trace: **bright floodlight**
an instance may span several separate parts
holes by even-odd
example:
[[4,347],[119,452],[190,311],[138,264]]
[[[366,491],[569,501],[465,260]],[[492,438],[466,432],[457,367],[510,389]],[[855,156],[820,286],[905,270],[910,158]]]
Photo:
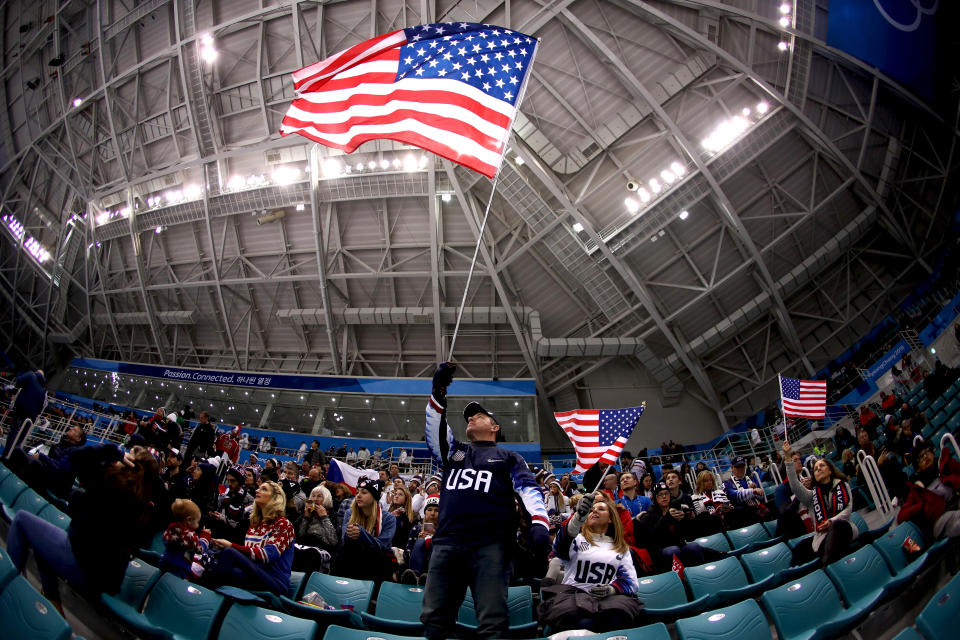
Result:
[[301,174],[301,170],[298,168],[287,166],[281,166],[276,168],[272,174],[272,178],[274,182],[280,185],[287,185],[292,183],[298,179]]
[[246,180],[242,176],[234,175],[228,181],[227,185],[229,189],[234,190],[238,190],[243,188],[246,184]]
[[779,9],[780,13],[785,15],[790,13],[792,9],[791,5],[788,3],[784,2],[784,3],[780,5]]
[[670,170],[677,176],[682,176],[686,174],[686,169],[679,161],[675,161],[670,164]]
[[296,211],[302,211],[306,208],[305,207],[304,203],[300,203],[296,205]]
[[578,222],[576,222],[572,225],[572,229],[575,233],[579,233],[582,232],[584,228],[582,224]]
[[405,171],[415,171],[417,168],[417,159],[411,154],[409,154],[404,157],[403,163],[403,167]]
[[688,210],[684,210],[680,212],[679,217],[681,220],[685,220],[688,218],[689,214]]
[[769,104],[765,101],[761,101],[761,102],[757,104],[756,109],[757,112],[763,114],[767,112],[769,108]]
[[373,170],[377,168],[377,163],[374,161],[370,161],[367,166],[369,170]]
[[443,202],[450,202],[452,198],[452,194],[448,193],[443,193],[441,196]]
[[657,179],[653,178],[654,179],[650,179],[648,183],[653,193],[658,193],[661,191],[662,187],[660,183]]
[[780,41],[777,46],[778,49],[782,52],[787,50],[789,45],[788,44],[788,43],[784,41]]
[[155,229],[155,234],[160,234],[162,230],[162,226],[157,226]]
[[384,170],[389,169],[390,165],[390,164],[389,160],[385,159],[384,159],[380,161],[380,168]]
[[633,198],[628,197],[624,200],[624,204],[627,210],[631,213],[635,213],[639,210],[640,206],[638,202]]
[[419,164],[420,168],[424,168],[427,166],[428,162],[428,157],[424,154],[422,154],[419,158]]
[[208,33],[201,35],[201,43],[205,46],[211,47],[214,43],[214,38]]
[[324,176],[330,178],[339,176],[342,173],[343,167],[339,161],[328,159],[323,163],[322,170]]
[[365,166],[364,163],[360,162],[358,162],[355,167],[357,171],[361,171],[363,170]]
[[83,102],[82,98],[78,97],[73,100],[73,106],[75,107],[79,107],[82,103]]
[[751,110],[747,107],[746,107],[742,109],[742,112],[741,112],[744,117],[748,117],[751,113]]
[[644,187],[640,187],[637,192],[638,195],[643,203],[649,202],[651,198],[650,194]]
[[663,181],[669,184],[674,182],[676,178],[676,175],[668,169],[665,169],[660,172],[660,176]]
[[189,199],[194,199],[199,198],[202,194],[202,190],[200,186],[196,184],[189,184],[184,189],[184,196]]
[[208,46],[201,47],[201,55],[203,59],[207,62],[213,62],[217,59],[218,54],[217,50],[212,47]]
[[521,158],[519,155],[515,157],[515,161],[518,166],[522,166],[525,162],[522,157]]
[[785,16],[784,16],[779,19],[779,24],[783,27],[789,27],[791,22],[789,17]]

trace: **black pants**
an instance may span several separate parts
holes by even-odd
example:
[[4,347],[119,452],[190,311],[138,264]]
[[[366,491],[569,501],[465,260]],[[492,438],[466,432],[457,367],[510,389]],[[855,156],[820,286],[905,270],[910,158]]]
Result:
[[792,562],[794,566],[806,563],[819,556],[822,563],[825,566],[845,556],[849,550],[849,546],[853,539],[853,529],[848,521],[833,521],[818,550],[814,551],[812,545],[813,537],[801,541],[794,549]]

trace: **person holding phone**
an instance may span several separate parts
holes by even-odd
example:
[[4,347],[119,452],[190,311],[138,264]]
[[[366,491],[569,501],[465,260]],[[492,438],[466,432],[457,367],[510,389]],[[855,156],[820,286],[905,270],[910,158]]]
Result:
[[[829,460],[821,458],[814,463],[812,488],[808,489],[799,481],[794,465],[787,465],[787,473],[791,489],[801,505],[806,506],[814,521],[814,535],[798,543],[793,551],[793,564],[798,565],[813,560],[818,554],[824,566],[842,557],[847,553],[850,542],[858,536],[857,527],[850,520],[853,502],[852,494],[843,474],[837,470]],[[788,442],[783,443],[784,458],[790,458],[793,450]]]
[[404,584],[424,584],[428,569],[432,548],[432,538],[435,533],[439,515],[440,496],[436,493],[426,496],[423,519],[411,528],[408,541],[404,555],[407,567],[400,573],[400,582]]

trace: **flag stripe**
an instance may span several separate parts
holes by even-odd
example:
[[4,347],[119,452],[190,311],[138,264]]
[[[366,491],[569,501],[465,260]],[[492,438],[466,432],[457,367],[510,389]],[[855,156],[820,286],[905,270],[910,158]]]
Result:
[[576,472],[584,472],[599,461],[615,464],[637,421],[643,412],[643,407],[626,409],[610,410],[576,410],[554,413],[555,418],[573,445],[577,458]]
[[418,146],[493,178],[499,168],[522,84],[531,62],[535,41],[522,34],[490,25],[459,23],[411,27],[375,38],[293,73],[295,88],[299,91],[282,122],[280,133],[285,136],[296,133],[326,145],[351,152],[368,139],[390,139]]
[[827,393],[827,385],[826,381],[799,380],[790,378],[780,378],[782,409],[785,417],[825,418]]

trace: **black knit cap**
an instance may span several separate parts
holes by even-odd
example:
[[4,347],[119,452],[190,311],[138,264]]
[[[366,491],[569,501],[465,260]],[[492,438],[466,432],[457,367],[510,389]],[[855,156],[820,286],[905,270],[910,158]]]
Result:
[[372,480],[366,477],[361,477],[357,482],[357,489],[365,489],[373,496],[376,501],[380,500],[384,486],[383,480]]

